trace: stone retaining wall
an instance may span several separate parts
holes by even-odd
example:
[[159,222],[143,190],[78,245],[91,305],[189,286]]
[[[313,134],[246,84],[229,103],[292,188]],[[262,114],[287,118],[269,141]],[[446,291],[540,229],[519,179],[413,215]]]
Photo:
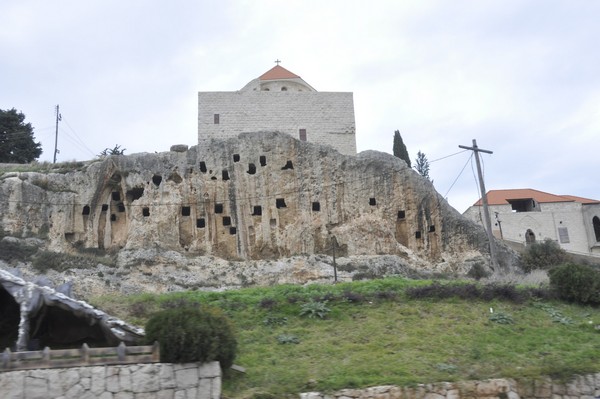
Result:
[[471,381],[452,383],[446,382],[431,384],[420,384],[414,387],[380,386],[363,389],[346,389],[328,394],[313,392],[304,393],[300,394],[300,399],[454,399],[465,398],[518,399],[522,398],[533,399],[600,399],[600,373],[576,377],[568,383],[549,379],[526,381],[516,381],[512,379],[494,379],[482,381]]
[[219,399],[221,391],[221,370],[218,361],[204,364],[191,363],[185,364],[172,364],[164,363],[125,365],[112,365],[55,369],[42,369],[6,372],[0,373],[0,398],[5,399],[91,399],[95,398],[106,399]]

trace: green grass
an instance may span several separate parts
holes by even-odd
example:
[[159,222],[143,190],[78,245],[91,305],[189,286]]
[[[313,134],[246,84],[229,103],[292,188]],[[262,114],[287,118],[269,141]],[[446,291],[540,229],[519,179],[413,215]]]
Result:
[[[430,281],[390,278],[333,285],[311,285],[306,287],[285,285],[268,288],[250,288],[219,293],[199,292],[97,298],[94,302],[103,309],[143,325],[149,314],[166,306],[177,306],[178,301],[195,301],[212,304],[221,308],[233,319],[240,347],[235,363],[248,369],[245,375],[228,369],[223,382],[223,395],[227,398],[279,398],[305,391],[330,391],[346,388],[393,384],[397,385],[503,377],[528,378],[547,376],[567,378],[576,373],[598,372],[600,368],[600,334],[593,326],[600,324],[600,309],[580,306],[554,301],[527,300],[517,303],[496,300],[426,299],[407,299],[406,288],[427,285]],[[324,300],[330,310],[325,319],[300,316],[302,305],[313,300]],[[511,317],[513,324],[501,324],[490,319],[490,308]],[[556,311],[568,322],[557,322]],[[298,343],[291,342],[283,337],[297,337]]]

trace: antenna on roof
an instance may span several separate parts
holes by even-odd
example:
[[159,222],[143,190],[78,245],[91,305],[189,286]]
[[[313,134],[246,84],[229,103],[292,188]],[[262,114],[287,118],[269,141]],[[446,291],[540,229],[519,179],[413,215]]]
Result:
[[274,61],[278,66],[279,64],[280,62],[281,64],[281,60],[277,59]]

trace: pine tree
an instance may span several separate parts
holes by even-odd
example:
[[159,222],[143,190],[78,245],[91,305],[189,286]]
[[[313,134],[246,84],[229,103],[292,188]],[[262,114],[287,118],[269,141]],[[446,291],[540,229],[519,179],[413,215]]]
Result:
[[429,162],[425,154],[419,150],[417,156],[416,162],[415,169],[420,175],[426,178],[430,181],[433,182],[430,177],[429,174],[429,168],[430,170]]
[[405,161],[409,167],[411,167],[411,163],[409,155],[406,147],[404,143],[400,134],[399,130],[396,130],[394,135],[393,150],[393,155]]
[[9,110],[0,110],[0,163],[28,163],[38,158],[42,154],[41,143],[34,141],[33,128],[30,123],[24,123],[25,115],[13,108]]

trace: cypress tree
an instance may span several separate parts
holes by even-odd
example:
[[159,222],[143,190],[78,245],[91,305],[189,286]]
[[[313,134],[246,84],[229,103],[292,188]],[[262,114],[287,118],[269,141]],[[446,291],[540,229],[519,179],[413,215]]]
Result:
[[409,155],[406,147],[404,143],[400,134],[399,130],[396,130],[394,135],[393,150],[393,155],[405,161],[409,167],[411,167],[411,163]]

